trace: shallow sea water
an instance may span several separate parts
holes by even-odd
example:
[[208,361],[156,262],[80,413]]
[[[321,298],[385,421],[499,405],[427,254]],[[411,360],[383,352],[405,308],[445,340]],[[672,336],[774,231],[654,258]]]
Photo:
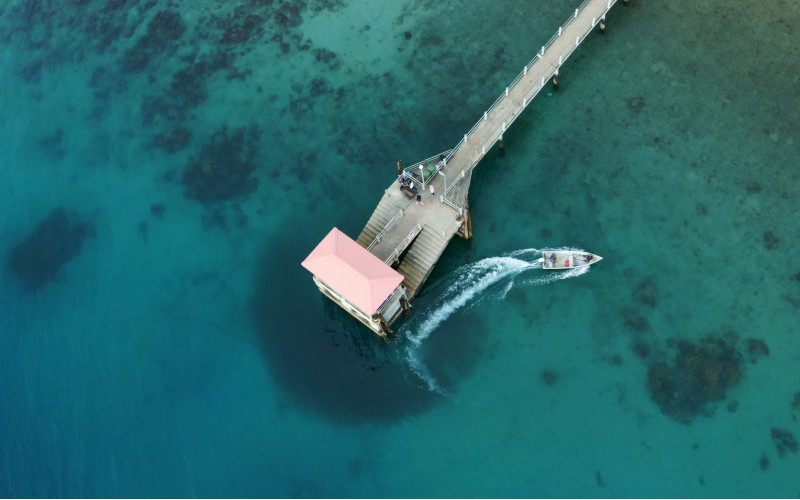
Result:
[[[577,6],[564,2],[292,1],[9,1],[0,6],[0,378],[0,496],[434,497],[792,497],[800,495],[798,452],[780,450],[770,433],[776,428],[800,438],[799,267],[790,256],[800,237],[797,214],[800,104],[800,5],[780,0],[643,2],[612,8],[606,34],[594,33],[563,66],[560,89],[541,94],[505,136],[506,155],[488,154],[474,173],[470,195],[475,239],[452,241],[416,302],[413,315],[395,324],[396,337],[386,345],[320,294],[300,263],[333,225],[355,238],[393,177],[398,157],[408,164],[453,146]],[[648,370],[674,358],[679,341],[699,342],[710,335],[727,339],[741,355],[740,379],[686,422],[662,412],[648,391]],[[95,229],[52,281],[28,291],[8,265],[14,250],[59,206]],[[214,139],[243,127],[251,131],[236,159],[251,162],[258,187],[206,205],[187,195],[183,174],[201,161]],[[540,248],[584,248],[606,258],[588,272],[552,275],[535,265]],[[763,340],[770,354],[756,357],[747,352],[748,339]]]

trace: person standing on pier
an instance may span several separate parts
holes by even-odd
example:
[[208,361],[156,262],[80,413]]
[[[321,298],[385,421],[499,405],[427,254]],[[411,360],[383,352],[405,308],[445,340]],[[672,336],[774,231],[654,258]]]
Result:
[[398,176],[402,176],[403,174],[402,165],[402,161],[398,159],[397,164],[398,172]]
[[430,194],[433,196],[435,192],[433,184],[431,183],[429,186]]

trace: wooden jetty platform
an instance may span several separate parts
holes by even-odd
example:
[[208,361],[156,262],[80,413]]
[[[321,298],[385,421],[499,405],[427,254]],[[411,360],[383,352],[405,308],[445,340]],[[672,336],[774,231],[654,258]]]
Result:
[[[491,148],[502,139],[503,134],[551,79],[556,84],[560,68],[585,38],[596,28],[605,29],[605,15],[618,0],[585,0],[525,67],[455,147],[420,162],[403,168],[398,163],[398,169],[402,171],[387,189],[357,239],[357,243],[386,264],[394,268],[403,277],[402,288],[406,301],[414,297],[426,281],[437,261],[454,235],[470,239],[472,235],[468,198],[472,170]],[[376,330],[375,324],[366,324],[378,332],[385,332],[396,317],[382,318],[384,330]],[[331,297],[331,293],[320,286],[321,290]],[[416,193],[409,187],[412,182]],[[433,185],[434,195],[429,191]],[[345,303],[347,310],[351,304]]]

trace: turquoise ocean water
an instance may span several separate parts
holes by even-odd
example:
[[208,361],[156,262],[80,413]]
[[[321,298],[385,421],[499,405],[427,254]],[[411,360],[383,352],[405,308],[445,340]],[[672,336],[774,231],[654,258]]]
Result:
[[[560,89],[541,94],[505,136],[506,156],[490,152],[474,173],[471,192],[474,240],[453,240],[391,343],[385,344],[320,294],[300,263],[334,225],[355,239],[394,175],[397,158],[408,164],[452,147],[578,5],[565,1],[212,0],[7,0],[0,5],[0,496],[448,497],[793,497],[800,495],[800,329],[800,265],[793,256],[799,242],[800,3],[783,0],[635,0],[612,8],[606,34],[594,33],[563,66]],[[535,268],[540,248],[583,248],[606,258],[588,272],[554,275]]]

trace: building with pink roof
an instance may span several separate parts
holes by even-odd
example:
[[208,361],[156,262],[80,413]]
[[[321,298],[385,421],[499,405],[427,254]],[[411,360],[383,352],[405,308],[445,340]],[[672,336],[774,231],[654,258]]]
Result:
[[320,291],[336,302],[351,314],[381,336],[390,331],[389,326],[408,306],[402,285],[403,276],[338,229],[334,227],[301,264],[311,272]]

